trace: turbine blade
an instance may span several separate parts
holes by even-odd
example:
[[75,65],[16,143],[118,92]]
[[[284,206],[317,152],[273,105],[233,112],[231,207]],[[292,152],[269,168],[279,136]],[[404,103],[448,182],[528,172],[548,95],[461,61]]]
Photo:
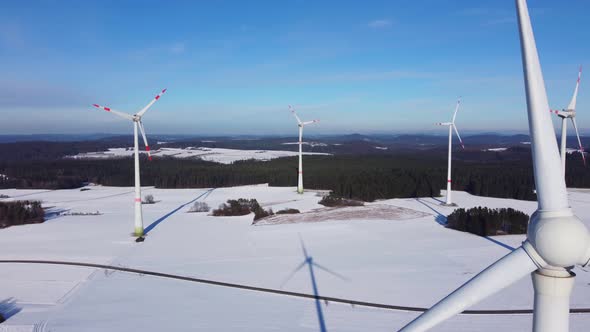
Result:
[[151,161],[152,159],[150,149],[146,136],[144,127],[141,121],[138,122],[140,131],[142,135],[143,140],[145,145],[146,151],[148,155],[148,159]]
[[512,284],[523,277],[527,276],[538,268],[522,247],[519,247],[490,266],[432,307],[400,330],[400,332],[411,332],[426,331],[438,324],[506,287]]
[[516,0],[517,7],[523,66],[529,124],[533,162],[535,185],[537,190],[538,204],[539,209],[548,211],[565,209],[569,207],[559,152],[554,128],[548,110],[550,110],[547,98],[544,81],[528,10],[526,0]]
[[316,123],[320,121],[321,120],[313,120],[309,121],[303,122],[300,124],[305,125]]
[[141,110],[136,114],[141,117],[161,96],[165,93],[167,89],[163,89],[159,94],[155,96],[153,100],[149,103]]
[[452,126],[458,138],[461,145],[462,149],[464,149],[464,145],[462,140],[460,136],[457,128],[455,124],[453,122]]
[[579,146],[579,151],[581,154],[583,160],[584,166],[586,166],[586,162],[584,150],[579,134],[578,129],[575,118],[576,117],[572,117],[571,120],[576,133],[577,138]]
[[340,279],[347,281],[349,281],[349,279],[344,276],[333,271],[321,265],[314,262],[312,264],[319,269],[320,269]]
[[577,80],[575,88],[574,93],[571,100],[569,105],[568,106],[568,110],[575,110],[577,101],[577,97],[580,83],[582,71],[582,66],[580,66]]
[[133,116],[129,114],[111,109],[111,108],[103,106],[97,104],[93,104],[94,107],[105,110],[106,111],[114,114],[118,116],[129,120],[133,120]]
[[302,124],[302,122],[298,116],[297,115],[294,108],[290,105],[288,105],[289,109],[292,113],[296,119],[298,123],[298,124]]
[[306,265],[307,261],[304,261],[294,270],[293,271],[281,284],[280,286],[281,290],[285,284],[292,279],[293,276]]
[[456,108],[453,115],[452,122],[453,123],[454,123],[457,115],[457,113],[459,109],[461,101],[461,97],[459,97],[457,101]]

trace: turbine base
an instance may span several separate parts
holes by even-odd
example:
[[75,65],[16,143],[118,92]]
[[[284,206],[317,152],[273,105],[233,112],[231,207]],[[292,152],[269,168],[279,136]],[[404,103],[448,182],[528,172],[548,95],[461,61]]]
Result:
[[450,207],[455,207],[459,206],[455,203],[442,203],[439,205],[443,206]]

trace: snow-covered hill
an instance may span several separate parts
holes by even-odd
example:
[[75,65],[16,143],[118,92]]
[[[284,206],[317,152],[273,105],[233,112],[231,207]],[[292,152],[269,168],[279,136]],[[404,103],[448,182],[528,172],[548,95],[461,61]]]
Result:
[[[284,280],[303,260],[299,240],[300,234],[315,261],[347,277],[347,282],[319,271],[316,275],[321,295],[407,306],[429,306],[519,244],[525,236],[505,236],[488,239],[444,228],[440,223],[453,208],[439,206],[439,198],[393,199],[367,204],[383,212],[383,205],[401,213],[385,214],[379,219],[347,215],[340,220],[316,222],[307,218],[323,206],[316,204],[320,198],[314,190],[298,196],[293,188],[277,188],[260,185],[216,189],[144,189],[144,194],[152,194],[159,203],[144,206],[145,226],[150,229],[145,242],[137,244],[130,235],[133,228],[133,189],[93,186],[88,190],[0,190],[11,199],[39,199],[54,212],[102,212],[97,216],[57,216],[42,224],[11,227],[0,231],[0,259],[37,259],[91,262],[115,265],[278,289]],[[314,302],[309,300],[167,279],[86,268],[38,265],[0,264],[0,301],[14,298],[19,312],[0,326],[1,331],[318,331]],[[417,313],[358,307],[331,303],[323,306],[328,329],[334,331],[394,331],[415,317]],[[305,213],[307,222],[276,225],[252,226],[252,215],[240,217],[213,217],[203,213],[186,213],[196,198],[214,207],[231,198],[256,198],[262,205],[275,211],[285,208],[296,208]],[[530,331],[531,315],[477,316],[456,316],[433,331]],[[509,288],[475,306],[476,309],[532,308],[532,288],[530,278],[524,278]],[[531,214],[536,208],[536,202],[477,197],[461,192],[453,192],[459,207],[512,207]],[[590,307],[590,272],[577,268],[576,289],[572,297],[572,307]],[[572,189],[569,194],[573,209],[590,226],[590,191]],[[287,290],[312,293],[308,274],[303,270],[283,287]],[[590,315],[571,315],[571,331],[585,331],[590,323]]]

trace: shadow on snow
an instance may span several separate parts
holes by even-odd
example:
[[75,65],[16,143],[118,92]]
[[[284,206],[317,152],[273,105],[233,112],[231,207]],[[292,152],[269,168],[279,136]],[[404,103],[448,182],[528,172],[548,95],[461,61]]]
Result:
[[22,309],[17,306],[16,304],[16,300],[13,298],[8,298],[8,299],[1,301],[0,302],[0,323],[1,323],[6,320],[20,312]]
[[[442,226],[447,226],[447,217],[419,198],[416,198],[416,201],[425,206],[431,210],[436,213],[435,220],[436,222]],[[487,236],[483,236],[481,237],[487,240],[508,250],[512,251],[516,249],[517,248],[515,248],[495,239]],[[433,199],[440,202],[441,201],[433,197]]]
[[208,190],[203,193],[197,197],[190,201],[181,205],[155,221],[148,226],[144,229],[144,234],[146,235],[150,232],[162,222],[181,209],[188,205],[193,203],[199,199],[208,197],[209,195],[215,188]]

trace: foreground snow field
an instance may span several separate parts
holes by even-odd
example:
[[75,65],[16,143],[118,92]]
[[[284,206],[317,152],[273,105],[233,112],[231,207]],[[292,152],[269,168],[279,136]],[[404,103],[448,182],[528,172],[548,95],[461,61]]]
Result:
[[[186,213],[195,199],[206,202],[213,208],[230,198],[255,198],[267,209],[295,208],[305,212],[320,208],[318,195],[313,190],[299,196],[293,188],[277,188],[261,185],[216,189],[164,189],[144,188],[144,194],[152,194],[159,203],[144,206],[144,221],[148,234],[145,243],[135,243],[130,234],[133,228],[132,189],[95,186],[87,190],[0,190],[11,199],[39,199],[53,212],[102,212],[100,216],[57,216],[43,224],[12,227],[0,231],[0,259],[33,259],[77,261],[107,264],[278,289],[284,280],[303,259],[298,236],[303,236],[309,252],[317,262],[347,277],[347,282],[320,271],[316,274],[320,295],[397,305],[428,307],[519,244],[525,236],[505,236],[488,239],[447,229],[440,224],[453,209],[440,206],[437,198],[397,199],[375,202],[370,205],[390,205],[393,211],[406,211],[386,218],[366,220],[344,216],[341,220],[252,226],[252,215],[241,217],[213,217],[203,213]],[[295,298],[202,284],[86,268],[38,265],[0,264],[0,302],[13,298],[19,312],[0,326],[3,331],[319,331],[313,300]],[[375,309],[331,303],[323,307],[328,329],[334,331],[396,331],[418,314],[410,312]],[[530,331],[532,315],[460,315],[440,325],[433,331]],[[530,278],[525,279],[477,305],[473,309],[531,309],[533,296]],[[454,191],[454,198],[460,206],[512,207],[530,214],[536,209],[536,202],[478,197]],[[572,308],[590,307],[590,273],[578,268]],[[570,201],[575,212],[589,225],[590,190],[570,189]],[[312,294],[309,276],[305,270],[298,273],[283,289]],[[590,314],[571,314],[571,331],[588,331]]]

